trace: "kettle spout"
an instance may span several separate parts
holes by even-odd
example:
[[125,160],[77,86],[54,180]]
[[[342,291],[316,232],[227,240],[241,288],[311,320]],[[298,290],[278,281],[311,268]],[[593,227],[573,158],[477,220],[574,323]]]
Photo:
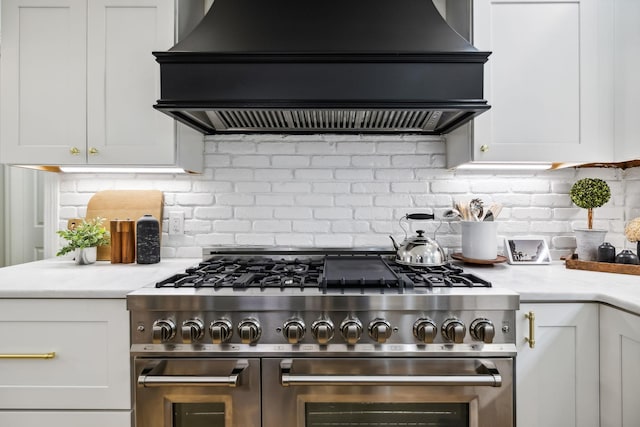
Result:
[[389,237],[391,240],[393,244],[393,246],[396,251],[399,250],[399,246],[393,237],[394,236],[389,235]]

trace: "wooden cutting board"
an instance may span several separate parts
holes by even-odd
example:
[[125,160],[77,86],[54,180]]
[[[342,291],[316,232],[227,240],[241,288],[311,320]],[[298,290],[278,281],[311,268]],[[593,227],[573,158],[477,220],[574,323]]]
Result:
[[[130,219],[136,221],[145,214],[152,214],[160,223],[160,232],[161,232],[163,212],[163,193],[158,190],[105,190],[97,193],[90,199],[87,206],[86,219],[89,220],[98,217],[104,218],[103,224],[108,230],[110,225],[110,221],[117,219],[123,220]],[[111,249],[110,246],[102,246],[98,248],[97,260],[110,260]]]

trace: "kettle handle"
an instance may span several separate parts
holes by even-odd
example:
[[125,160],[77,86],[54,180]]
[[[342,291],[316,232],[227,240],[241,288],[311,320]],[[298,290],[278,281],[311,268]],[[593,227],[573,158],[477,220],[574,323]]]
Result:
[[406,214],[405,217],[408,220],[431,220],[435,218],[435,214],[423,213],[414,213],[410,214]]

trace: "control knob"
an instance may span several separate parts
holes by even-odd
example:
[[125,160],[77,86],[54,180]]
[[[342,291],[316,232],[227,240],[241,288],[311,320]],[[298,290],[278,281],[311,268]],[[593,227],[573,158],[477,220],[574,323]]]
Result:
[[176,325],[172,320],[168,319],[161,319],[155,321],[152,326],[152,341],[154,344],[158,344],[166,342],[170,340],[175,336],[176,332]]
[[487,344],[492,343],[495,335],[495,328],[493,324],[489,319],[483,318],[478,318],[473,321],[470,326],[470,334],[474,340],[482,341]]
[[306,331],[306,327],[304,323],[301,319],[297,318],[293,318],[286,321],[283,325],[283,334],[284,336],[290,344],[297,344],[302,340],[304,336]]
[[182,324],[181,332],[182,336],[182,339],[185,344],[191,344],[200,340],[204,337],[204,333],[205,331],[203,322],[199,319],[195,318],[193,319],[185,320]]
[[209,327],[209,331],[213,344],[222,344],[228,342],[231,338],[233,334],[233,330],[232,325],[230,321],[226,319],[219,319],[212,322]]
[[361,322],[356,318],[347,318],[340,324],[340,329],[341,333],[347,344],[352,345],[356,344],[360,340],[362,333],[363,328]]
[[368,327],[368,331],[371,338],[378,343],[381,344],[385,343],[392,333],[391,326],[389,322],[385,320],[380,318],[376,318],[369,323]]
[[413,333],[415,337],[421,342],[426,344],[433,343],[437,335],[437,326],[435,322],[429,318],[420,318],[414,323],[413,328]]
[[256,319],[252,318],[246,318],[239,322],[237,329],[240,339],[243,344],[252,344],[256,343],[259,339],[261,335],[261,328],[259,323]]
[[329,319],[318,319],[312,323],[311,329],[313,336],[317,342],[321,345],[325,345],[333,338],[334,334],[334,326],[333,322]]
[[466,328],[463,322],[457,319],[453,318],[445,321],[442,326],[442,334],[445,340],[450,342],[457,343],[457,344],[462,343],[466,332]]

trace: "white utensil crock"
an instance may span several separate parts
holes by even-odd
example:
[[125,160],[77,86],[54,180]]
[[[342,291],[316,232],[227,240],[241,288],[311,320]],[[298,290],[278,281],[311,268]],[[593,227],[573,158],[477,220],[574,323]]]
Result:
[[466,258],[481,260],[493,260],[497,258],[497,222],[493,221],[461,221],[462,256]]

